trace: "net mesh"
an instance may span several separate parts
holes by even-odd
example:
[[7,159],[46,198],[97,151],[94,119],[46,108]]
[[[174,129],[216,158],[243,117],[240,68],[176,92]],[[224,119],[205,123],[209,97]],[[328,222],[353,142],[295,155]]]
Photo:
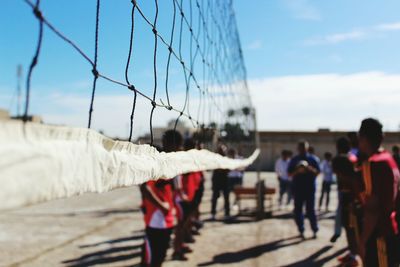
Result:
[[[113,35],[104,36],[110,17],[102,15],[113,2],[104,0],[93,1],[94,22],[88,35],[93,35],[92,50],[82,47],[45,16],[41,1],[22,0],[32,11],[38,26],[35,50],[27,71],[25,101],[24,122],[1,122],[0,182],[4,185],[0,191],[0,208],[9,208],[89,192],[104,192],[118,187],[139,184],[152,179],[169,178],[182,173],[220,168],[233,169],[250,165],[258,155],[258,150],[251,155],[255,145],[255,112],[249,95],[243,58],[232,1],[222,0],[209,0],[127,1],[124,7],[130,10],[129,26],[119,29],[126,34],[127,44],[121,45],[124,49],[124,61],[121,73],[113,71],[113,75],[107,74],[113,64],[109,54],[115,54],[115,49],[100,50]],[[45,45],[50,33],[67,45],[69,53],[77,55],[79,59],[87,64],[87,76],[91,75],[90,97],[87,125],[89,129],[35,124],[28,122],[32,116],[30,112],[31,96],[37,89],[33,78],[40,68],[40,58],[53,48]],[[194,130],[192,134],[202,142],[219,139],[229,143],[247,143],[246,151],[241,152],[250,158],[239,160],[226,158],[205,150],[194,150],[171,153],[160,153],[153,148],[154,138],[153,120],[159,115],[158,111],[173,115],[172,127],[176,129],[182,120],[188,121]],[[115,141],[90,129],[95,121],[100,89],[109,88],[108,85],[124,89],[131,102],[130,112],[122,119],[116,116],[115,120],[129,121],[128,142]],[[132,144],[137,118],[147,116],[150,146]],[[147,66],[151,71],[144,79],[138,74]],[[68,79],[73,79],[71,72],[64,72]],[[147,112],[137,104],[145,102]],[[83,3],[75,2],[76,10]],[[59,70],[72,67],[60,65]],[[144,52],[151,56],[143,60]],[[119,17],[118,11],[111,18]],[[126,43],[122,40],[113,40],[119,43]],[[111,111],[107,116],[115,116]]]
[[[94,45],[93,56],[83,49],[43,15],[40,1],[23,0],[32,8],[33,13],[39,24],[36,49],[29,68],[26,83],[25,118],[29,117],[30,96],[35,87],[31,81],[38,64],[42,50],[42,44],[46,39],[44,32],[45,27],[66,43],[88,63],[88,76],[90,72],[93,78],[87,127],[92,127],[92,120],[96,119],[94,112],[96,108],[96,96],[99,79],[125,88],[132,92],[132,107],[129,116],[129,132],[128,141],[132,140],[135,117],[139,116],[136,110],[136,101],[145,100],[151,108],[148,115],[150,138],[150,143],[153,144],[153,121],[156,108],[175,114],[175,127],[182,118],[186,118],[199,133],[215,129],[229,140],[250,138],[255,129],[254,111],[248,89],[242,51],[232,1],[218,0],[220,1],[193,0],[189,1],[177,0],[164,1],[160,4],[158,0],[150,1],[126,1],[126,7],[130,7],[130,25],[126,29],[126,34],[129,38],[126,54],[125,72],[114,78],[103,71],[103,67],[108,65],[103,60],[98,48],[102,46],[101,30],[105,23],[102,19],[102,1],[98,0],[92,3],[95,16],[93,24]],[[149,42],[147,49],[151,46],[152,53],[151,66],[152,72],[152,82],[141,83],[132,78],[144,63],[134,61],[141,52],[142,42]],[[183,83],[182,89],[171,89],[171,87],[178,87],[176,83]],[[150,33],[154,37],[145,39],[144,35]],[[177,99],[177,94],[183,94],[183,99]]]

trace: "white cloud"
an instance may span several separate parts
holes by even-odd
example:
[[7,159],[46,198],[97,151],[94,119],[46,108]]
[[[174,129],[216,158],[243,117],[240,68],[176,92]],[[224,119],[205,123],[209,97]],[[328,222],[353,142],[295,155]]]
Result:
[[332,34],[321,37],[314,38],[303,41],[305,45],[314,45],[331,44],[335,44],[351,40],[359,40],[365,38],[367,34],[365,31],[359,30],[353,30],[355,31],[340,33]]
[[[113,137],[117,136],[126,138],[129,134],[130,122],[130,116],[132,108],[133,99],[133,95],[100,95],[96,96],[94,104],[94,110],[92,118],[92,128],[98,130],[102,130],[108,135]],[[87,127],[88,115],[89,101],[86,95],[58,93],[49,96],[43,100],[47,103],[43,113],[41,114],[46,123],[62,124],[77,127]],[[151,105],[148,100],[138,96],[135,110],[134,123],[134,129],[133,133],[135,137],[149,132],[150,127],[149,124]],[[170,112],[163,108],[156,108],[153,117],[153,127],[161,126],[165,126],[167,121],[172,119],[176,119],[178,114],[174,112]],[[179,104],[184,97],[178,96],[174,96],[174,100],[179,99]]]
[[257,50],[261,49],[263,45],[261,40],[255,40],[249,44],[246,48],[248,49],[246,50]]
[[[37,90],[33,91],[31,95],[30,114],[38,115],[42,117],[45,123],[75,127],[87,127],[90,99],[90,92],[83,93],[78,90],[63,90],[64,86],[60,89],[58,88],[51,90],[48,88],[44,91],[52,93],[44,93]],[[106,135],[113,137],[120,137],[124,138],[128,137],[130,128],[130,115],[132,110],[133,98],[133,93],[122,90],[118,90],[115,94],[106,94],[98,92],[95,98],[94,105],[94,110],[92,118],[92,129],[104,131]],[[238,103],[243,103],[243,96],[239,95],[231,96],[227,87],[221,88],[209,86],[209,90],[214,96],[214,101],[206,101],[202,100],[200,109],[199,107],[200,101],[198,92],[191,92],[187,107],[191,110],[185,110],[185,113],[190,113],[194,120],[198,120],[207,124],[211,121],[219,122],[224,120],[226,115],[219,112],[219,110],[225,110],[230,107],[236,107]],[[150,121],[151,105],[150,101],[138,95],[134,118],[133,136],[136,137],[150,132]],[[153,117],[153,127],[165,127],[168,121],[175,120],[180,114],[175,111],[170,111],[161,107],[156,107]],[[182,109],[185,101],[185,94],[184,90],[178,90],[179,86],[177,86],[174,92],[170,92],[170,97],[171,103],[175,109]],[[11,94],[0,94],[0,107],[7,109],[11,98]],[[160,91],[156,102],[161,103],[160,98],[162,98],[164,103],[167,103],[164,93]],[[241,83],[231,85],[232,92],[236,92]],[[8,87],[1,88],[0,92],[13,92]],[[193,125],[184,116],[180,120],[185,121],[189,125]],[[86,84],[83,82],[70,83],[77,86]]]
[[248,81],[253,102],[258,112],[258,124],[260,129],[291,130],[315,130],[321,127],[328,127],[332,129],[357,129],[361,120],[368,116],[378,117],[384,124],[386,129],[397,130],[400,122],[397,112],[400,98],[400,74],[393,75],[381,72],[365,72],[346,75],[330,74],[307,75],[274,77]]
[[[41,115],[45,123],[61,125],[67,125],[73,127],[87,127],[89,104],[90,98],[86,95],[70,93],[61,91],[41,97],[39,101],[32,101],[32,106],[31,113]],[[133,102],[133,94],[114,94],[112,95],[96,95],[94,103],[94,110],[92,116],[92,128],[96,130],[103,130],[107,136],[125,138],[129,136],[130,124],[130,118]],[[149,133],[150,129],[150,123],[151,103],[146,99],[138,95],[136,105],[134,117],[133,138]],[[186,115],[189,112],[193,119],[208,123],[210,116],[218,121],[221,116],[220,112],[215,112],[216,114],[208,115],[209,109],[204,114],[202,108],[199,113],[199,100],[194,93],[190,95],[190,110],[185,110]],[[165,127],[170,120],[176,120],[179,115],[177,111],[170,111],[162,107],[157,107],[154,112],[152,123],[153,127]],[[185,93],[175,93],[171,95],[171,104],[177,109],[182,109],[185,98]],[[184,116],[179,119],[185,122],[189,125],[194,125]],[[201,108],[205,107],[204,100]],[[222,103],[217,99],[217,103]],[[158,104],[161,101],[157,100]]]
[[321,15],[319,11],[316,7],[311,4],[309,0],[284,0],[283,2],[295,18],[305,20],[319,20],[321,19]]
[[359,39],[365,36],[365,32],[359,31],[352,31],[352,32],[336,34],[330,35],[326,37],[326,41],[329,43],[335,43],[342,42],[348,40],[354,40]]
[[314,37],[303,41],[303,44],[312,46],[315,45],[323,45],[336,44],[341,43],[347,41],[361,40],[366,38],[370,38],[378,35],[383,33],[381,32],[396,31],[400,31],[400,22],[396,22],[392,23],[381,24],[369,27],[359,28],[361,29],[356,29],[346,32],[330,34],[324,36]]
[[400,30],[400,22],[396,22],[394,23],[390,23],[377,25],[375,28],[380,31],[393,31]]
[[[253,103],[258,113],[258,125],[260,129],[279,130],[315,130],[321,127],[328,127],[332,129],[355,130],[363,118],[370,116],[379,118],[387,130],[399,130],[400,119],[397,113],[400,96],[400,74],[391,74],[376,71],[370,72],[355,73],[346,75],[332,73],[324,74],[282,76],[249,80],[248,82]],[[87,96],[60,91],[60,92],[41,97],[40,104],[33,100],[32,104],[46,106],[39,111],[46,122],[51,123],[82,127],[87,127],[89,100]],[[128,94],[120,95],[98,95],[95,100],[93,119],[93,128],[97,130],[104,130],[107,135],[114,136],[127,137],[129,129],[129,119],[132,103],[132,95]],[[151,104],[139,96],[137,104],[134,125],[134,135],[137,136],[149,132],[149,119]],[[158,107],[154,115],[154,126],[163,126],[171,119],[175,119],[177,114]],[[191,107],[192,115],[196,114],[198,102],[194,97],[191,101]],[[182,103],[183,95],[174,94],[174,103]],[[33,111],[38,109],[33,105]]]

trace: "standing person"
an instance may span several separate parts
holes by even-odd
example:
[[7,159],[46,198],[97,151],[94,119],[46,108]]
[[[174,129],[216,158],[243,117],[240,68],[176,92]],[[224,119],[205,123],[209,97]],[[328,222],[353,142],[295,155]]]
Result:
[[[230,187],[230,191],[231,191],[237,186],[242,186],[243,182],[243,170],[241,169],[234,169],[236,170],[231,170],[228,172],[228,176]],[[236,159],[240,159],[240,158],[236,150],[237,149],[231,148],[228,151],[227,155],[229,158]]]
[[[228,172],[229,190],[231,193],[235,188],[240,187],[242,187],[243,183],[244,169],[239,169],[231,170]],[[230,148],[227,153],[227,157],[234,159],[243,159],[238,154],[236,149],[232,148]],[[233,207],[237,209],[238,209],[238,203],[236,198],[234,204],[233,202]]]
[[350,150],[350,154],[357,156],[358,156],[359,150],[358,140],[358,136],[357,132],[349,132],[348,131],[347,136],[350,141],[350,146],[351,146]]
[[338,189],[338,207],[335,219],[335,232],[330,242],[335,242],[340,237],[342,226],[345,230],[348,247],[348,253],[344,256],[338,258],[342,265],[340,266],[358,266],[359,264],[356,258],[358,249],[357,244],[357,237],[359,232],[358,227],[358,221],[355,213],[356,189],[357,177],[355,166],[357,162],[357,158],[350,152],[350,142],[348,138],[342,137],[337,140],[336,145],[337,153],[332,162],[332,168],[337,177]]
[[304,216],[303,212],[304,204],[306,207],[306,214],[310,222],[313,233],[313,238],[317,238],[318,226],[315,210],[315,202],[316,178],[320,171],[319,166],[314,157],[307,153],[309,145],[307,141],[300,141],[298,144],[298,155],[292,158],[288,167],[288,172],[291,177],[292,175],[292,190],[294,197],[294,206],[295,204],[294,213],[295,219],[301,238],[305,240],[304,233]]
[[329,151],[324,154],[324,160],[322,161],[320,166],[323,177],[323,181],[322,185],[321,194],[319,202],[319,209],[320,211],[323,203],[324,195],[326,199],[325,206],[326,211],[329,211],[329,207],[330,197],[331,186],[333,182],[332,158],[332,155]]
[[[204,174],[203,172],[199,172],[200,176],[198,181],[198,186],[196,191],[195,194],[193,203],[194,207],[194,212],[192,222],[193,220],[193,225],[195,228],[195,234],[198,234],[198,230],[203,227],[203,223],[200,219],[200,207],[204,193],[205,185],[204,187],[205,181]],[[199,143],[196,146],[197,149],[203,149],[204,145],[205,144]]]
[[[191,201],[191,211],[190,218],[188,224],[188,232],[197,235],[201,234],[198,231],[203,225],[200,219],[200,210],[199,210],[202,199],[204,192],[204,183],[205,181],[203,172],[199,171],[200,172],[194,172],[187,175],[187,179],[191,179],[194,181],[190,182],[188,180],[187,185],[192,184],[192,189],[189,189],[188,194],[192,200]],[[202,149],[202,143],[196,143],[193,138],[188,138],[184,143],[184,150],[198,149]],[[189,192],[191,190],[194,192]]]
[[398,146],[396,145],[392,147],[392,155],[398,167],[400,167],[400,150]]
[[[194,211],[194,207],[195,195],[200,183],[202,176],[202,172],[192,172],[177,176],[174,179],[174,194],[177,222],[178,222],[175,230],[174,251],[172,258],[175,260],[188,260],[184,254],[184,253],[193,251],[183,242],[193,243],[194,239],[191,232],[192,223],[191,222]],[[184,149],[187,151],[195,148],[195,143],[193,139],[189,138],[184,141]]]
[[376,119],[369,118],[362,121],[359,131],[359,146],[360,152],[364,153],[367,158],[362,164],[362,175],[364,183],[364,191],[361,195],[363,211],[363,216],[362,231],[360,241],[360,253],[365,267],[373,266],[386,267],[390,267],[399,266],[399,252],[400,248],[397,242],[398,227],[396,227],[395,216],[396,200],[398,192],[398,185],[400,176],[398,167],[392,156],[380,147],[383,140],[382,124]]
[[193,203],[193,208],[192,223],[193,227],[192,232],[196,235],[200,234],[198,233],[199,229],[203,227],[203,224],[200,218],[200,207],[202,200],[202,199],[204,192],[204,185],[205,181],[203,172],[198,172],[198,176],[195,177],[198,181],[198,186],[195,192]]
[[177,225],[175,229],[174,252],[172,256],[173,260],[179,260],[183,261],[188,260],[184,254],[184,253],[193,251],[183,242],[188,242],[193,243],[194,241],[190,231],[191,225],[191,218],[193,211],[193,203],[196,187],[195,189],[195,184],[197,180],[198,172],[193,172],[180,175],[174,178],[174,198],[176,210]]
[[292,197],[291,186],[291,181],[288,172],[288,166],[290,161],[289,152],[290,151],[284,150],[281,153],[281,157],[276,160],[275,165],[275,172],[276,172],[279,184],[279,206],[281,207],[284,194],[287,194],[287,198],[286,205],[289,205],[291,201]]
[[[145,240],[142,253],[142,263],[144,266],[155,267],[161,266],[165,259],[167,250],[169,246],[172,230],[174,226],[174,220],[173,209],[174,205],[173,200],[173,190],[171,180],[161,180],[147,182],[141,186],[142,198],[142,210],[144,214],[145,227]],[[171,130],[165,132],[162,139],[164,152],[171,152],[179,150],[182,143],[182,137],[178,132]]]
[[[223,169],[217,169],[213,171],[212,178],[212,205],[211,210],[212,220],[215,220],[216,216],[217,201],[220,196],[221,191],[223,193],[224,201],[225,219],[228,219],[230,217],[229,186],[228,174],[229,170]],[[225,145],[221,144],[217,149],[217,153],[223,156],[226,156],[226,151],[227,149]]]
[[310,156],[314,158],[317,163],[320,164],[320,162],[321,162],[319,157],[315,154],[315,148],[312,146],[311,146],[308,148],[308,152]]

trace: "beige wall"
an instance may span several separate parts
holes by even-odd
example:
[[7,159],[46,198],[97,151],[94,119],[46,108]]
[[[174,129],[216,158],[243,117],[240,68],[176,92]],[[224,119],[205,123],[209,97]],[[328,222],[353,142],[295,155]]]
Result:
[[[282,150],[287,149],[296,153],[296,148],[298,140],[306,140],[314,147],[317,155],[321,158],[326,151],[335,154],[335,142],[339,137],[346,136],[347,132],[336,132],[324,131],[322,132],[260,132],[260,147],[261,145],[260,165],[262,170],[273,170],[275,160],[279,157]],[[385,134],[384,148],[391,150],[391,147],[396,144],[400,144],[400,132],[391,132]]]
[[3,109],[0,109],[0,120],[6,120],[10,119],[10,116],[8,111]]
[[[273,171],[275,162],[283,149],[290,150],[295,154],[298,141],[301,140],[306,140],[314,147],[317,155],[322,159],[324,152],[330,152],[335,155],[335,143],[338,138],[347,135],[347,132],[329,131],[305,132],[294,132],[263,131],[259,133],[260,135],[260,147],[261,151],[259,159],[251,166],[250,165],[249,170],[257,170],[258,168],[263,171]],[[396,144],[400,145],[400,132],[389,132],[385,134],[384,148],[391,150],[391,147]],[[242,155],[246,157],[252,154],[255,148],[255,142],[250,142],[248,143],[242,143],[239,145],[235,144],[234,146],[239,149]],[[156,128],[154,142],[157,144],[161,143],[161,137],[166,128]],[[139,139],[142,143],[149,142],[149,138],[147,135],[147,138]]]

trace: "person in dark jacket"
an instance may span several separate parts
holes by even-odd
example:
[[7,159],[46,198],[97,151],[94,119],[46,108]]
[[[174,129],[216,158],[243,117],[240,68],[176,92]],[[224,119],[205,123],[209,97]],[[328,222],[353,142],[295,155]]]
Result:
[[[222,192],[224,200],[225,215],[225,219],[228,219],[230,215],[230,207],[229,196],[230,192],[228,174],[230,170],[224,169],[215,169],[212,175],[212,208],[211,210],[212,220],[215,220],[216,214],[217,201],[220,196],[221,192]],[[223,156],[226,156],[227,149],[225,145],[220,145],[218,148],[217,153]]]
[[317,238],[318,226],[315,210],[315,202],[316,178],[320,171],[319,165],[313,156],[307,153],[309,146],[307,141],[300,141],[298,144],[298,155],[292,158],[288,167],[288,172],[292,179],[292,191],[294,198],[294,206],[295,204],[294,213],[295,221],[302,239],[304,239],[304,217],[303,208],[306,207],[306,215],[310,222],[313,233],[313,238]]

